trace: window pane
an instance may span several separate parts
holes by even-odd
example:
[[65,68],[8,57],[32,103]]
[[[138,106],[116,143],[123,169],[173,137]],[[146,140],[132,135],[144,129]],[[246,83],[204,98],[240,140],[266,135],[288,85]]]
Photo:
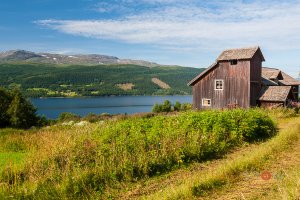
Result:
[[215,83],[215,89],[219,89],[222,90],[223,88],[223,80],[216,80]]
[[202,105],[205,106],[210,106],[211,104],[211,99],[202,99]]

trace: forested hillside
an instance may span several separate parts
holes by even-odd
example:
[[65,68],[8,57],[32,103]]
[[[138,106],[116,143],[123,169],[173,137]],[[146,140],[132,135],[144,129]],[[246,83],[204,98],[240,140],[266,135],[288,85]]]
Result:
[[[186,85],[189,81],[204,69],[173,66],[153,67],[151,68],[143,66],[133,65],[99,65],[95,66],[73,65],[63,65],[32,63],[4,63],[0,65],[0,86],[8,88],[18,87],[26,96],[35,97],[49,97],[72,96],[93,96],[116,95],[149,95],[182,94],[191,94],[191,88]],[[154,81],[158,79],[163,83],[170,87],[166,88]]]

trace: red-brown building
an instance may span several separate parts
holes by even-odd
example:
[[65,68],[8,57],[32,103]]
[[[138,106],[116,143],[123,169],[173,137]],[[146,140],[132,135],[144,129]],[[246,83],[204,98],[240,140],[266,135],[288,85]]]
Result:
[[289,101],[297,101],[300,82],[294,79],[280,70],[273,68],[263,68],[262,63],[265,59],[259,47],[232,49],[223,51],[214,64],[201,73],[187,84],[192,87],[193,95],[193,106],[195,109],[212,108],[223,108],[240,107],[247,108],[257,106],[270,106],[287,105]]

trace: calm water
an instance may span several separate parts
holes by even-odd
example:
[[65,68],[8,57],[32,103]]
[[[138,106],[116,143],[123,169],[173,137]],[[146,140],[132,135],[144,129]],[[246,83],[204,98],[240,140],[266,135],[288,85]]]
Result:
[[166,100],[170,100],[173,104],[177,101],[184,103],[192,103],[192,98],[191,94],[186,96],[127,96],[105,97],[77,98],[53,98],[35,99],[31,99],[32,103],[38,108],[38,114],[44,115],[49,118],[53,119],[58,117],[60,113],[65,112],[71,112],[83,116],[89,113],[101,114],[102,113],[108,113],[112,114],[125,113],[129,114],[143,112],[151,112],[152,108],[155,103],[162,103]]

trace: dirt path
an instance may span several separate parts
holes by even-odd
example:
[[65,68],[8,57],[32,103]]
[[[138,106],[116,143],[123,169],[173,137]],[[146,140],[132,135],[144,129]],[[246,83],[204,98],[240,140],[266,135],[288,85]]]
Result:
[[[244,173],[241,180],[232,185],[227,186],[225,189],[213,194],[205,199],[217,199],[221,200],[226,199],[241,199],[245,200],[252,199],[270,199],[274,200],[279,199],[291,199],[287,194],[288,191],[284,187],[288,187],[285,182],[285,179],[290,179],[290,171],[296,170],[300,170],[300,145],[300,140],[298,140],[286,150],[282,152],[274,158],[259,172],[248,173]],[[297,175],[293,177],[298,184],[298,194],[300,194],[300,171]],[[284,125],[286,126],[292,126],[300,123],[300,122],[292,123]],[[299,196],[298,197],[293,198],[294,199],[298,198],[300,200]],[[300,129],[299,132],[300,135]]]
[[206,173],[211,170],[223,164],[239,155],[243,155],[245,153],[249,151],[257,146],[257,144],[253,144],[233,150],[233,152],[228,154],[221,159],[206,162],[202,163],[195,163],[186,168],[179,169],[167,174],[158,177],[145,180],[133,185],[128,191],[119,195],[117,199],[137,199],[142,196],[146,196],[158,192],[163,191],[164,189],[174,185],[174,186],[182,184],[190,177],[194,177],[201,173]]

